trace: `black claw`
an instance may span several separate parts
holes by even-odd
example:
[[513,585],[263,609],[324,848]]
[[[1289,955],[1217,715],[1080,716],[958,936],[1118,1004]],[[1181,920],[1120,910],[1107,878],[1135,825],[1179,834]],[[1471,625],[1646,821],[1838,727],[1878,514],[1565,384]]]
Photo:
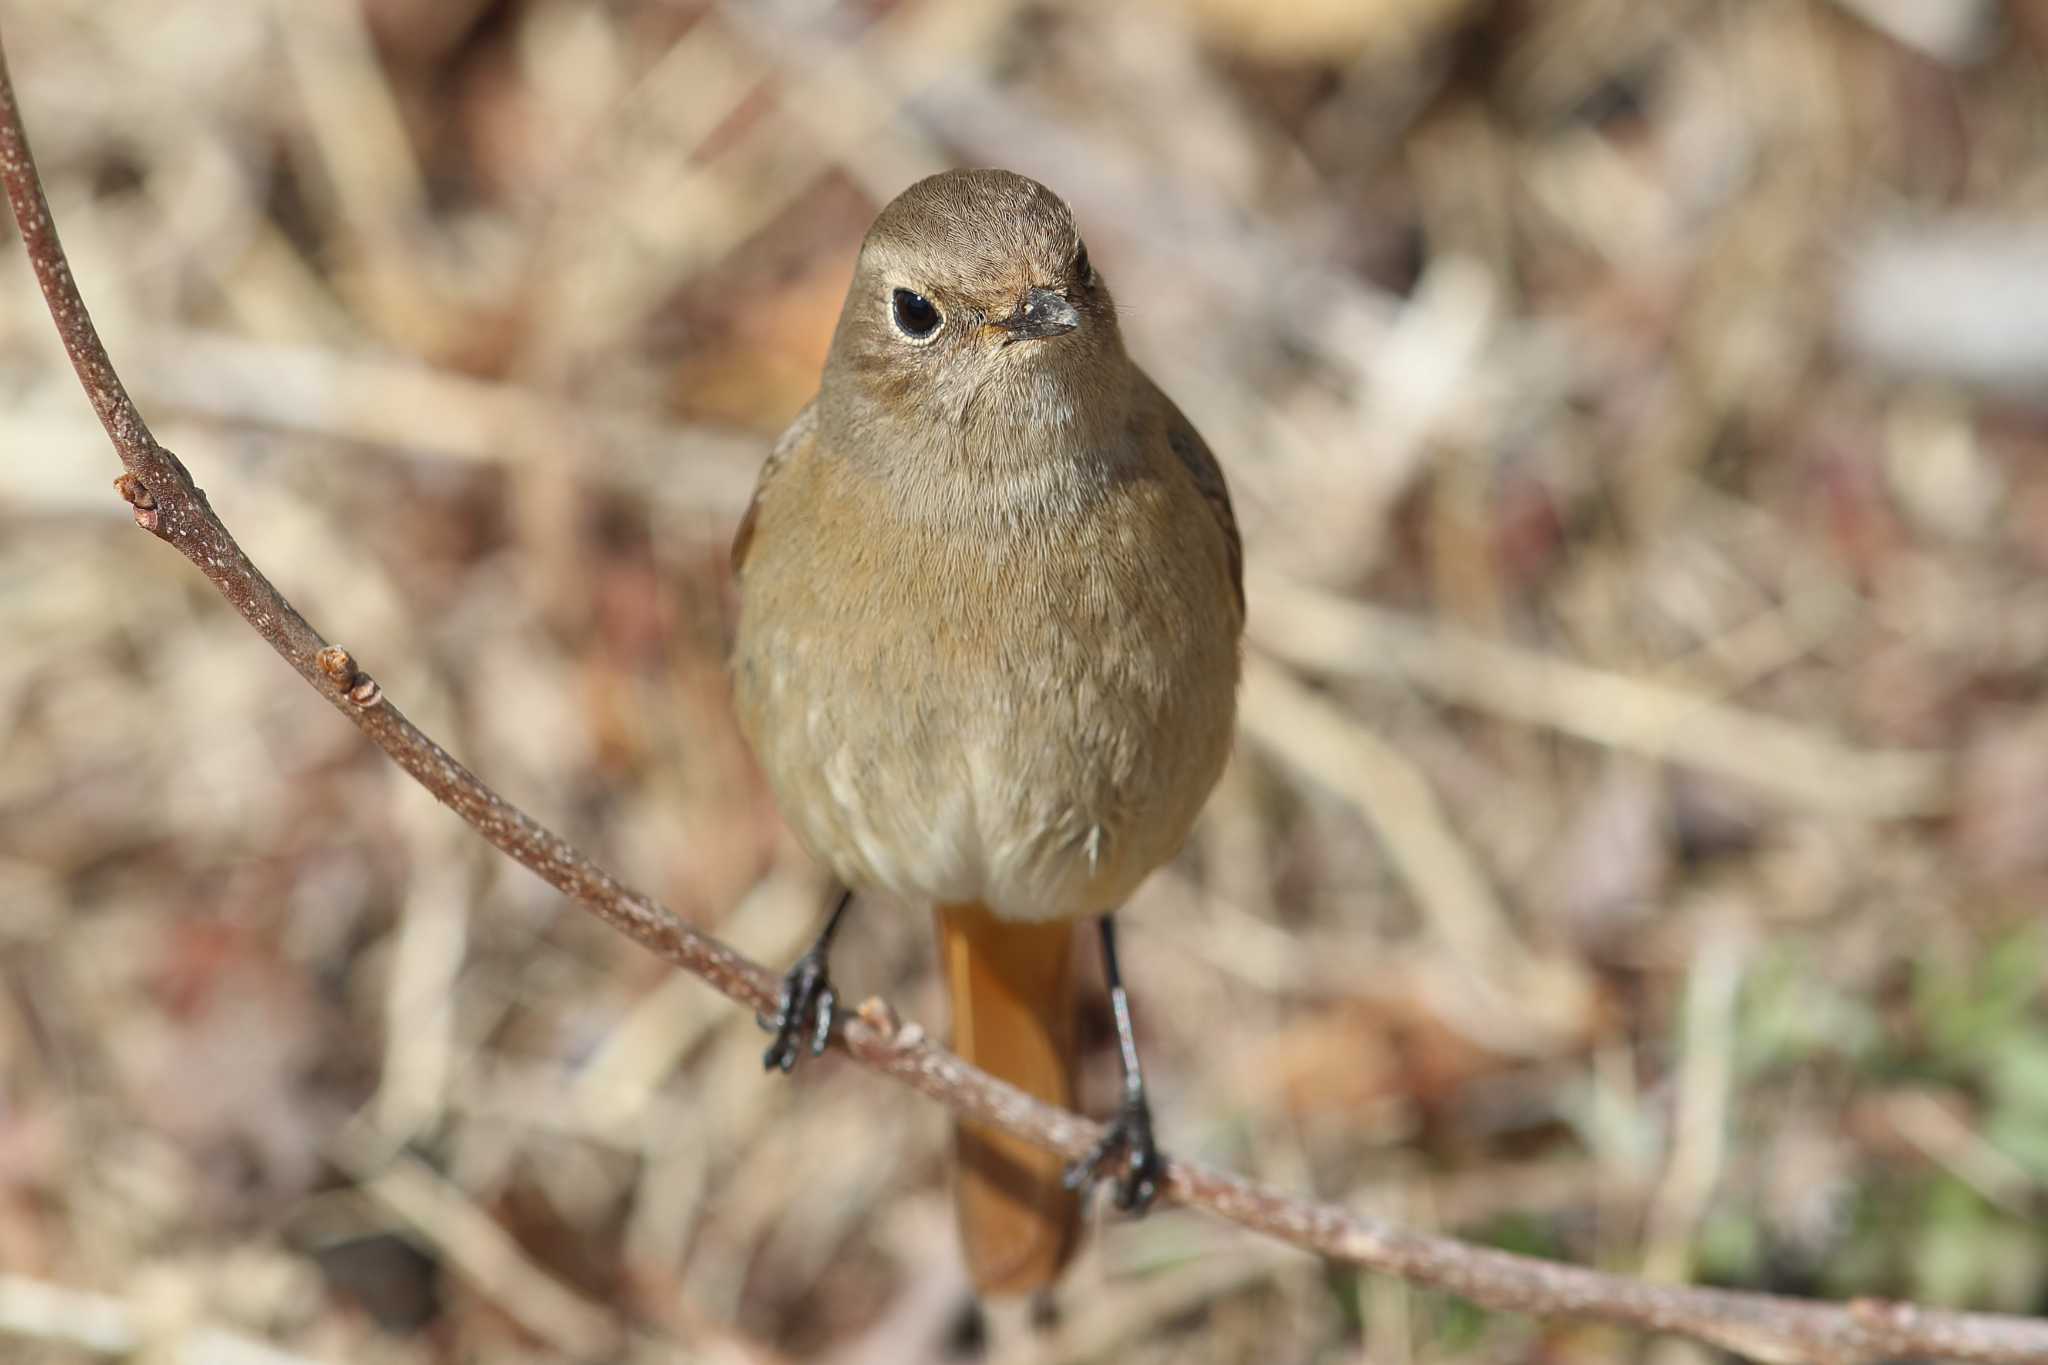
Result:
[[1116,1118],[1090,1153],[1070,1166],[1063,1181],[1068,1189],[1082,1189],[1097,1180],[1122,1157],[1124,1170],[1116,1177],[1113,1198],[1117,1209],[1142,1217],[1156,1199],[1164,1179],[1165,1161],[1154,1140],[1149,1106],[1141,1096],[1127,1099]]
[[811,1049],[812,1056],[822,1055],[828,1046],[837,1010],[837,995],[827,981],[814,1006],[814,1032]]
[[792,1073],[803,1052],[803,1039],[809,1035],[811,1056],[821,1055],[829,1043],[837,1011],[837,995],[829,980],[824,953],[814,950],[803,955],[784,977],[775,1018],[756,1017],[761,1026],[776,1034],[763,1056],[764,1069]]

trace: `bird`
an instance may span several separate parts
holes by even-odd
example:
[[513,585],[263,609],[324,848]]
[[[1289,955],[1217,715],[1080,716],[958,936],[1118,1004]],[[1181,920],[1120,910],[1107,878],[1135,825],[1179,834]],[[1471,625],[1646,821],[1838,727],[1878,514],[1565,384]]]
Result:
[[1180,849],[1231,752],[1245,612],[1241,541],[1222,469],[1194,426],[1125,351],[1116,306],[1064,201],[1037,181],[1002,169],[944,171],[908,186],[878,214],[863,241],[816,394],[771,449],[731,546],[738,605],[731,659],[735,712],[786,823],[834,881],[825,927],[783,980],[764,1065],[785,1072],[828,1045],[839,1003],[827,956],[850,903],[875,899],[932,911],[958,1054],[1051,1105],[1073,1106],[1077,1037],[1076,936],[1096,925],[1123,1067],[1122,1100],[1099,1145],[1074,1164],[972,1120],[956,1123],[955,1202],[966,1268],[984,1298],[1046,1291],[1078,1247],[1082,1194],[1109,1179],[1117,1207],[1142,1214],[1164,1178],[1117,949],[1115,913],[1143,879]]

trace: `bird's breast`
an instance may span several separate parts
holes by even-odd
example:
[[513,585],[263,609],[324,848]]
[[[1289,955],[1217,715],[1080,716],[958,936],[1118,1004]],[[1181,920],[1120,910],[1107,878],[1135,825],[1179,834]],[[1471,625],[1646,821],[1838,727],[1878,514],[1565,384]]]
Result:
[[1236,625],[1210,555],[1196,542],[1209,523],[1168,482],[1139,477],[1080,483],[1062,497],[1008,500],[981,516],[931,516],[856,492],[828,500],[836,513],[799,524],[796,507],[766,507],[744,578],[735,665],[740,716],[789,821],[815,854],[846,880],[918,901],[983,901],[1008,918],[1045,918],[1110,910],[1183,840],[1229,749],[1237,668]]

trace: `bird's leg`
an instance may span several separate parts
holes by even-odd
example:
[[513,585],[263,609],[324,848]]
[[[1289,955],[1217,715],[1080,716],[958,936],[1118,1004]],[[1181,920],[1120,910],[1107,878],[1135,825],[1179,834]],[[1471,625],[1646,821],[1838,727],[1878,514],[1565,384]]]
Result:
[[828,957],[832,939],[853,897],[852,890],[842,887],[827,921],[815,941],[784,976],[775,1017],[758,1016],[760,1025],[776,1034],[763,1056],[764,1069],[792,1072],[803,1052],[807,1037],[811,1056],[821,1055],[829,1042],[838,1001],[828,973]]
[[1165,1174],[1165,1160],[1154,1142],[1151,1117],[1128,1002],[1116,956],[1114,923],[1111,915],[1104,915],[1099,922],[1105,969],[1120,1048],[1124,1086],[1118,1113],[1093,1151],[1070,1167],[1064,1180],[1069,1189],[1079,1189],[1092,1181],[1120,1154],[1125,1158],[1123,1173],[1117,1177],[1114,1197],[1117,1208],[1142,1216],[1155,1199]]

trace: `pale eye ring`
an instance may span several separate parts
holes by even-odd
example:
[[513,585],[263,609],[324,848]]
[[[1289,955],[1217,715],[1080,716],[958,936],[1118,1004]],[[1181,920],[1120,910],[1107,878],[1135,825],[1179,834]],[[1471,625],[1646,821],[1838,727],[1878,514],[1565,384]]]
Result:
[[944,320],[942,313],[929,299],[907,288],[895,288],[891,300],[891,319],[898,331],[907,339],[919,344],[927,343],[939,332]]

